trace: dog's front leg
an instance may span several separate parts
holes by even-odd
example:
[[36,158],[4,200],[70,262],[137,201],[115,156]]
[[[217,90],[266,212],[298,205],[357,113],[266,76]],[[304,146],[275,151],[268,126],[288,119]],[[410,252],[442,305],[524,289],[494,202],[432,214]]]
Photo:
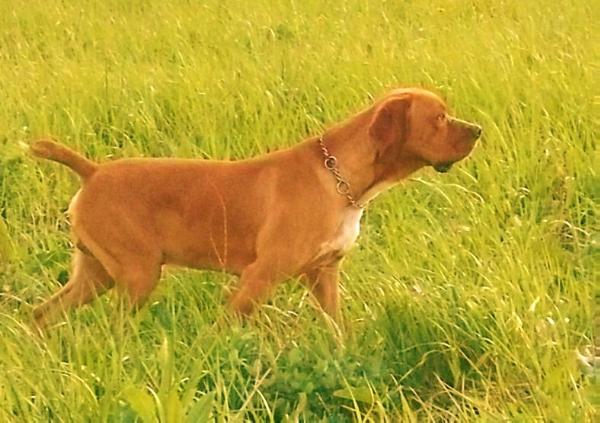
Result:
[[337,258],[333,261],[315,268],[305,274],[310,290],[316,298],[323,310],[335,321],[339,321],[339,289],[338,285],[339,273],[339,269],[341,258]]
[[237,314],[243,316],[249,315],[252,311],[255,305],[263,301],[272,290],[277,282],[275,273],[272,265],[266,261],[257,261],[248,266],[242,271],[238,288],[229,301],[229,307]]

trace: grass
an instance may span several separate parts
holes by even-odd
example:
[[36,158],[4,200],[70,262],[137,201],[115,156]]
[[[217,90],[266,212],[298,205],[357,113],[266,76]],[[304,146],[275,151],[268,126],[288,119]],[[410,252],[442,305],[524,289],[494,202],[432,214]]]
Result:
[[[598,118],[598,43],[593,39],[599,10],[587,1],[359,1],[149,1],[12,2],[0,1],[0,267],[0,421],[9,421],[327,421],[592,421],[598,418],[598,373],[584,377],[574,352],[594,343],[594,310],[598,301]],[[65,210],[79,183],[67,169],[28,158],[23,144],[48,133],[98,160],[129,156],[174,156],[236,159],[288,146],[355,112],[391,87],[416,84],[440,92],[459,116],[482,123],[485,135],[474,155],[444,176],[427,169],[376,201],[364,216],[358,244],[344,263],[342,286],[344,331],[338,335],[325,322],[305,292],[293,281],[280,287],[275,297],[246,324],[234,323],[226,314],[222,301],[235,280],[226,274],[169,270],[151,303],[136,316],[120,312],[115,299],[106,297],[74,313],[42,339],[30,331],[31,308],[67,280],[70,247]]]

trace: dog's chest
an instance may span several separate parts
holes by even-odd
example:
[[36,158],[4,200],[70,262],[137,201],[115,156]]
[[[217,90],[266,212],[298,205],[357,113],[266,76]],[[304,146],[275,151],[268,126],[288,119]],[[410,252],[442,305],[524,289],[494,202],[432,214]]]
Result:
[[332,238],[322,243],[319,252],[319,257],[332,253],[339,254],[343,254],[347,252],[357,239],[360,229],[360,221],[362,214],[362,209],[350,209],[345,211],[341,219],[338,227]]

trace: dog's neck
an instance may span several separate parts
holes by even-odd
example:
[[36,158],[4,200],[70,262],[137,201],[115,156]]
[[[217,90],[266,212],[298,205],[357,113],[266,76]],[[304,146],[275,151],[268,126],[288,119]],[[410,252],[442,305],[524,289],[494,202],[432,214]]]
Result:
[[417,159],[411,160],[405,156],[403,160],[388,161],[384,164],[377,160],[377,150],[376,141],[370,137],[368,130],[375,108],[371,108],[327,131],[323,136],[323,141],[332,156],[336,157],[339,170],[349,185],[351,194],[358,204],[365,205],[380,193],[391,187],[410,174],[424,166],[423,162]]

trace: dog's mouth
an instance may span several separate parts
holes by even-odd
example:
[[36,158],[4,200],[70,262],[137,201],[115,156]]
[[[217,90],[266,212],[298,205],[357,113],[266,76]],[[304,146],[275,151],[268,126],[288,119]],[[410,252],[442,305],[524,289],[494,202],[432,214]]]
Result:
[[448,172],[451,168],[453,164],[453,162],[449,162],[447,163],[442,163],[433,165],[434,169],[438,172],[440,173],[444,173]]

